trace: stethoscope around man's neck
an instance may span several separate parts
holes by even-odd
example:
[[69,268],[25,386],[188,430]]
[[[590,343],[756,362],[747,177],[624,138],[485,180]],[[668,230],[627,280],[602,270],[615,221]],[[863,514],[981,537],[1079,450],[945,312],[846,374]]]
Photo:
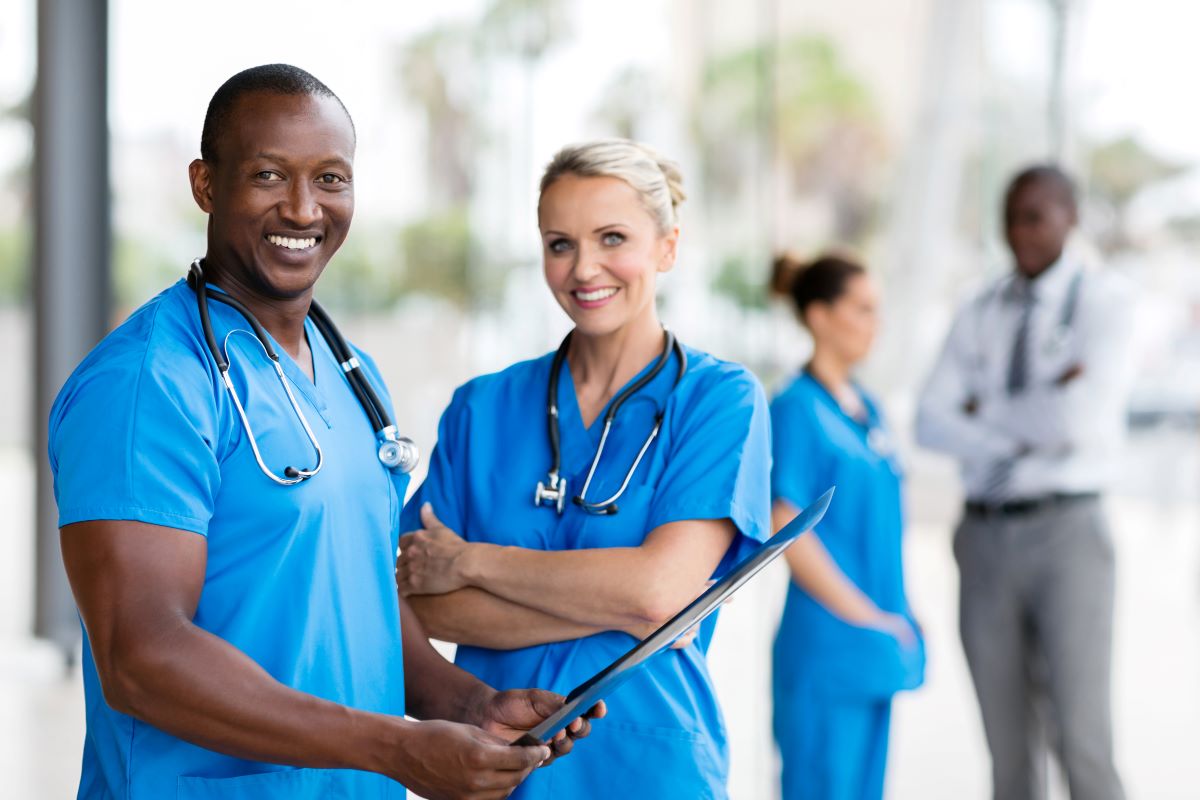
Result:
[[[673,353],[679,362],[679,369],[671,390],[677,387],[687,368],[686,354],[672,332],[664,329],[664,348],[649,371],[617,395],[611,402],[605,415],[601,438],[580,494],[572,497],[572,502],[586,512],[598,515],[612,515],[618,513],[616,502],[624,493],[641,461],[659,432],[665,415],[665,403],[656,413],[654,424],[618,489],[611,497],[599,502],[590,502],[585,497],[602,456],[609,433],[618,412],[623,403],[653,380],[663,370]],[[557,401],[558,386],[572,334],[568,333],[555,354],[551,367],[548,384],[547,423],[552,462],[546,482],[538,481],[535,493],[535,506],[549,504],[562,513],[568,492],[567,481],[560,473],[561,463],[559,412]]]
[[[1046,353],[1062,353],[1069,344],[1076,321],[1084,287],[1085,273],[1084,268],[1080,268],[1071,277],[1067,286],[1058,317],[1043,346]],[[1009,282],[996,283],[986,296],[990,303],[993,297],[1002,302],[1006,299],[1016,299],[1022,302],[1032,302],[1036,299],[1035,291],[1036,281],[1018,277]],[[991,340],[987,335],[984,314],[975,314],[974,357],[975,369],[983,369],[985,362],[984,354]]]
[[[290,387],[281,367],[280,360],[265,330],[247,307],[226,293],[209,290],[204,277],[202,259],[197,258],[192,262],[187,278],[188,285],[195,291],[203,334],[224,385],[233,402],[260,470],[275,483],[284,486],[293,486],[315,476],[323,466],[323,451]],[[210,298],[228,305],[244,317],[271,363],[279,381],[316,455],[316,464],[306,469],[286,466],[282,477],[276,474],[266,465],[242,403],[229,375],[228,335],[225,348],[219,347],[212,327],[208,304]],[[420,453],[412,440],[400,435],[386,408],[370,384],[359,362],[329,316],[316,301],[312,299],[308,315],[336,358],[350,386],[372,425],[378,444],[377,457],[384,466],[407,473],[416,467]]]

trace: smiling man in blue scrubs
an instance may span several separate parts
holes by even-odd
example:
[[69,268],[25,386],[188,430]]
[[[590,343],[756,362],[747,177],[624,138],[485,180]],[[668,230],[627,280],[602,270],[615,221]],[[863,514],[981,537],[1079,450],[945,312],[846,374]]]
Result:
[[[312,75],[291,66],[272,65],[240,72],[220,88],[209,105],[199,158],[189,167],[193,197],[208,217],[208,249],[203,264],[210,290],[236,298],[258,319],[277,352],[298,413],[244,316],[222,303],[209,302],[214,339],[233,365],[228,374],[248,413],[243,420],[220,377],[202,329],[194,290],[182,280],[143,306],[89,355],[65,384],[52,410],[49,447],[59,508],[63,557],[85,628],[84,674],[87,724],[79,798],[146,798],[404,798],[406,785],[426,797],[504,798],[530,771],[588,731],[585,719],[552,747],[511,747],[506,744],[559,707],[562,697],[538,690],[497,691],[435,654],[406,602],[398,599],[394,575],[399,515],[409,477],[382,464],[370,423],[327,343],[308,317],[315,282],[348,233],[353,211],[354,126],[339,99]],[[307,419],[324,453],[320,472],[294,485],[281,485],[265,473],[314,462],[314,449],[298,417]],[[374,363],[357,353],[388,406]],[[255,460],[251,430],[266,466]]]

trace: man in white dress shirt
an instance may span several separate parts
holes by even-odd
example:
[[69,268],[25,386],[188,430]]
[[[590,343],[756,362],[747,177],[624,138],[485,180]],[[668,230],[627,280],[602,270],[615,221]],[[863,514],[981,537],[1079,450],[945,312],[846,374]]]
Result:
[[1132,300],[1115,279],[1090,271],[1064,247],[1078,217],[1071,178],[1054,166],[1035,166],[1020,172],[1012,181],[1005,196],[1004,223],[1016,270],[988,287],[961,309],[920,399],[916,435],[921,445],[954,456],[960,462],[968,501],[953,544],[960,571],[960,633],[978,697],[993,766],[994,797],[998,800],[1038,800],[1046,794],[1045,766],[1048,740],[1060,758],[1074,800],[1108,800],[1125,796],[1113,762],[1110,690],[1114,577],[1113,548],[1099,498],[1111,480],[1123,435],[1126,398],[1130,381]]

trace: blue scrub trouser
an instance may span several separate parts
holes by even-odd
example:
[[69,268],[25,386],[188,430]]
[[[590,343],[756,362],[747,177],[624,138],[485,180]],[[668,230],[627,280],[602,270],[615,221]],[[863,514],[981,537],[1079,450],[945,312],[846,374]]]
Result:
[[809,686],[801,686],[775,698],[775,733],[782,759],[782,800],[878,800],[882,798],[888,746],[891,706],[891,699],[871,700],[829,697]]

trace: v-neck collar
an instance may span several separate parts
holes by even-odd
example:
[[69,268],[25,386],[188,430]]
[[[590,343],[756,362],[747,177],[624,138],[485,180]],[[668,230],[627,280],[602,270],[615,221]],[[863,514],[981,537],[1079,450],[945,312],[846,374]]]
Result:
[[[557,390],[557,400],[560,413],[560,425],[575,431],[582,431],[583,437],[593,448],[598,446],[603,429],[604,419],[614,400],[630,386],[647,374],[658,361],[661,354],[651,359],[643,368],[616,391],[601,410],[590,426],[584,425],[574,382],[569,363],[569,357],[564,359]],[[644,393],[654,392],[657,384],[671,368],[671,363],[667,363],[659,374],[627,402]],[[668,353],[668,361],[675,362],[674,353]]]
[[[331,425],[328,413],[328,406],[323,393],[317,387],[325,387],[330,381],[328,359],[333,359],[332,352],[307,315],[304,321],[304,330],[313,363],[313,376],[311,380],[291,355],[264,326],[263,330],[279,358],[280,367],[295,391],[299,392],[322,417],[327,426]],[[232,323],[227,325],[228,330],[242,329],[254,337],[253,328],[240,312],[224,303],[217,301],[216,305],[226,310]],[[206,287],[216,292],[229,295],[224,289],[206,281]],[[222,337],[218,337],[218,346],[224,346]],[[270,358],[263,352],[263,358]]]
[[866,420],[858,420],[848,413],[837,400],[832,393],[813,373],[806,368],[801,371],[804,379],[810,381],[826,404],[833,408],[843,419],[865,435],[872,428],[878,425],[876,411],[871,401],[855,381],[850,381],[851,386],[858,396],[866,413]]
[[312,379],[302,370],[294,358],[275,341],[272,335],[268,333],[280,357],[280,363],[285,375],[290,381],[323,416],[326,410],[326,404],[323,391],[329,380],[327,355],[332,359],[332,354],[310,318],[306,317],[304,323],[304,331],[309,348],[313,371]]

